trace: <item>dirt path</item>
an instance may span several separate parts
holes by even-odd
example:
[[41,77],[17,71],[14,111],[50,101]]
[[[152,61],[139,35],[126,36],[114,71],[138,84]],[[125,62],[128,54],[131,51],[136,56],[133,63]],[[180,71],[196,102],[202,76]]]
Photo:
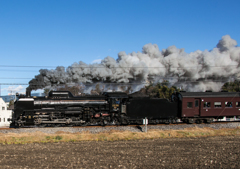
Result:
[[149,140],[125,141],[109,142],[90,142],[66,143],[29,144],[25,145],[0,145],[0,168],[209,168],[240,168],[240,136],[227,137],[190,138],[178,138]]

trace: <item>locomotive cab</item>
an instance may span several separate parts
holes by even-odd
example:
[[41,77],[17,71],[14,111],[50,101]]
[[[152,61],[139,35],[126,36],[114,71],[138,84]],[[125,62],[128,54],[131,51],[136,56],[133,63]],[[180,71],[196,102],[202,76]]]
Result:
[[113,112],[118,113],[126,113],[126,102],[127,104],[128,95],[126,93],[120,92],[106,92],[102,94],[106,96],[107,96],[108,99],[110,112],[115,113]]

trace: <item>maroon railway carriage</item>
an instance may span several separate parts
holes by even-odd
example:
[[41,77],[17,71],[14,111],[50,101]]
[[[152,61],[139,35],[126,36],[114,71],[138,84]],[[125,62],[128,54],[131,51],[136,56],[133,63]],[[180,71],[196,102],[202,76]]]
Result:
[[179,114],[184,122],[192,123],[196,122],[200,123],[205,122],[211,122],[215,119],[221,119],[224,117],[232,117],[237,116],[238,119],[240,116],[240,93],[234,92],[200,92],[179,92],[181,93],[177,93],[179,100]]

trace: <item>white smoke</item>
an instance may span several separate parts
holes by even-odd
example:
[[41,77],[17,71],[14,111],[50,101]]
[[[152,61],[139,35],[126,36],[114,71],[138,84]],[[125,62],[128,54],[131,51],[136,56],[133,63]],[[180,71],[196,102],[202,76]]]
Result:
[[62,67],[58,67],[54,70],[41,69],[39,74],[29,82],[31,89],[35,89],[47,87],[51,87],[63,84],[76,83],[84,83],[93,84],[99,82],[115,88],[123,83],[131,84],[133,91],[137,91],[146,84],[147,81],[160,82],[163,80],[169,80],[172,85],[180,86],[189,91],[203,91],[208,90],[219,91],[222,85],[227,81],[234,79],[239,79],[240,75],[240,69],[239,65],[240,61],[240,47],[237,47],[237,42],[228,35],[224,35],[216,47],[209,51],[202,51],[198,50],[191,53],[187,53],[182,49],[178,49],[174,45],[160,51],[156,44],[148,44],[144,45],[141,52],[135,52],[128,54],[124,52],[119,52],[117,60],[109,56],[103,59],[100,63],[86,64],[81,61],[73,64],[67,68]]

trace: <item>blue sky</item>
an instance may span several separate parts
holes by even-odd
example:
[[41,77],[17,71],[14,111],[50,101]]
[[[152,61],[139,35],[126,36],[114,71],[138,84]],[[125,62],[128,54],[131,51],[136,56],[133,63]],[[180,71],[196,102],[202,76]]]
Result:
[[[0,0],[0,55],[1,59],[0,68],[0,83],[26,84],[29,80],[38,74],[38,70],[42,68],[54,69],[57,66],[63,66],[67,67],[76,62],[82,61],[89,64],[96,60],[110,56],[116,59],[119,52],[124,51],[127,53],[142,51],[142,47],[146,44],[150,43],[157,44],[160,50],[168,47],[174,45],[178,48],[184,48],[189,53],[198,50],[210,50],[214,48],[223,35],[229,35],[238,42],[240,42],[240,21],[239,23],[240,14],[239,9],[240,1],[236,0],[203,0],[199,1],[193,0],[92,0],[53,0],[49,1],[45,0]],[[1,85],[1,95],[5,95],[10,92],[9,85]],[[20,85],[10,86],[13,91]]]

